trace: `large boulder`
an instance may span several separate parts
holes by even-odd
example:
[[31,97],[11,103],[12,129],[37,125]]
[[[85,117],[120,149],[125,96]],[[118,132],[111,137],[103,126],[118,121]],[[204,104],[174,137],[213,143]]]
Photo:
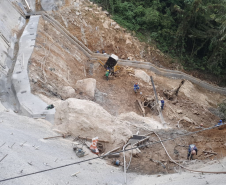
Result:
[[149,83],[150,79],[150,77],[147,73],[142,70],[135,70],[135,77],[139,78],[148,83]]
[[[187,79],[181,87],[179,91],[178,96],[180,96],[184,95],[190,99],[191,99],[195,102],[199,102],[200,105],[207,106],[207,107],[212,106],[216,104],[216,99],[218,95],[212,96],[211,98],[211,94],[210,93],[209,97],[207,93],[203,93],[203,90],[192,83],[189,81]],[[213,97],[215,98],[212,99],[212,97]]]
[[163,123],[162,125],[159,121],[157,121],[152,118],[148,117],[144,117],[139,115],[134,112],[130,112],[128,113],[123,113],[118,116],[118,118],[119,120],[128,122],[133,125],[136,125],[137,127],[141,126],[140,127],[146,128],[150,130],[155,129],[164,129]]
[[75,90],[70,86],[64,86],[61,91],[61,93],[60,93],[63,99],[72,98],[75,96]]
[[79,93],[81,92],[87,95],[92,98],[94,98],[96,87],[96,79],[90,78],[86,78],[88,79],[79,80],[77,81],[75,86],[76,88],[79,92]]
[[55,118],[55,122],[57,129],[64,132],[68,132],[75,136],[79,136],[83,137],[92,138],[98,136],[100,140],[109,141],[106,145],[106,151],[123,145],[132,136],[132,132],[128,129],[128,125],[124,122],[118,120],[104,109],[100,105],[92,101],[70,98],[65,101],[62,101],[60,106],[56,108]]

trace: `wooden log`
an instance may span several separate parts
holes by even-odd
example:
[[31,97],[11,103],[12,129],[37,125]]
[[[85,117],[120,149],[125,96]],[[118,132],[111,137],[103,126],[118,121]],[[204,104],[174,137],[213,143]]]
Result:
[[113,152],[121,148],[119,147],[116,148],[110,151],[105,154],[101,154],[104,155],[108,155],[108,154]]
[[207,153],[217,155],[217,153],[208,151],[203,151],[203,153]]
[[71,175],[71,177],[76,176],[77,178],[77,174],[81,173],[79,172],[81,171],[77,172]]
[[[78,138],[85,139],[91,141],[93,140],[91,138],[78,136]],[[98,139],[98,143],[99,142],[109,143],[109,141],[102,140]]]
[[65,138],[71,136],[70,134],[62,134],[64,135],[56,136],[48,137],[42,139],[49,139],[61,137]]
[[63,137],[63,135],[59,135],[61,136],[57,136],[42,138],[45,139],[50,139],[54,138]]
[[145,116],[145,111],[140,100],[137,100],[138,105],[140,110],[143,115],[144,118]]
[[208,158],[216,154],[211,154],[209,155],[204,157],[204,158]]
[[134,146],[138,145],[138,144],[143,142],[149,139],[151,137],[149,136],[141,140],[134,144],[132,145]]

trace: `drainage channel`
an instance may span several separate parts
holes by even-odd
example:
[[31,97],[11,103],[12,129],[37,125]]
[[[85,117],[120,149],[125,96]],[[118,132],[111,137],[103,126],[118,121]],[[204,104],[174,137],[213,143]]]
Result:
[[[7,66],[9,69],[7,73],[6,74],[0,73],[2,74],[0,78],[0,85],[1,89],[0,92],[0,96],[1,102],[7,110],[7,111],[11,111],[10,110],[22,115],[29,115],[28,112],[24,111],[24,112],[21,111],[19,102],[16,95],[12,82],[12,76],[15,65],[17,60],[17,56],[19,49],[19,42],[21,35],[22,34],[18,34],[18,38],[12,38],[12,43],[14,46],[13,51],[9,52],[6,60]],[[24,31],[26,24],[25,24],[20,31],[21,33]]]
[[34,46],[36,41],[37,29],[38,24],[40,16],[36,15],[37,16],[31,16],[27,23],[21,31],[22,35],[17,40],[15,39],[14,49],[14,53],[12,57],[8,56],[7,61],[8,72],[7,75],[0,75],[0,98],[2,103],[8,111],[17,113],[21,115],[36,118],[43,118],[53,123],[54,119],[55,109],[45,110],[48,105],[39,98],[31,93],[30,81],[28,74],[28,68],[29,60],[33,52]]

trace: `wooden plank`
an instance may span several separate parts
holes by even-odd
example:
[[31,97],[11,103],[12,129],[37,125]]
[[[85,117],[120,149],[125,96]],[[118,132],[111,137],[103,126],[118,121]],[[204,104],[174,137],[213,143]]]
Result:
[[137,100],[139,107],[140,110],[143,115],[144,118],[145,116],[145,111],[142,105],[140,100]]
[[[87,137],[82,137],[80,136],[77,138],[86,139],[90,141],[92,141],[92,139]],[[102,140],[98,139],[98,142],[102,142],[109,143],[109,141]]]
[[217,155],[217,153],[208,151],[203,151],[203,153],[207,153]]

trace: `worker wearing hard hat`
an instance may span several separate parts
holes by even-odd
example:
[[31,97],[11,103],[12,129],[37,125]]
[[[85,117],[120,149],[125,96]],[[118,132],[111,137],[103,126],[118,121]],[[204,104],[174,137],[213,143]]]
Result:
[[108,69],[105,74],[107,80],[108,82],[108,79],[110,72]]
[[193,155],[197,154],[195,155],[197,155],[198,150],[196,146],[193,144],[191,144],[190,146],[189,144],[188,153],[187,159],[190,160],[191,159],[192,160],[193,159]]
[[219,120],[218,124],[215,126],[219,126],[223,124],[222,120]]

